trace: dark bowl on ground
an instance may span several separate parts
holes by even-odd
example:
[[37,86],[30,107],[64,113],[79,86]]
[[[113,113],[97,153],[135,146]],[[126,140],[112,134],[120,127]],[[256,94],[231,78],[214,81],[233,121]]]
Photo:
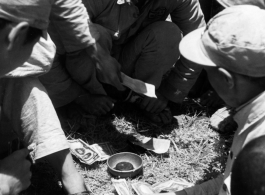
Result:
[[[118,153],[111,156],[107,161],[108,170],[110,174],[116,177],[121,178],[132,178],[138,175],[143,173],[143,162],[140,156],[137,155],[133,153],[127,152],[121,152],[123,153]],[[122,162],[127,162],[132,164],[133,165],[133,169],[131,170],[122,171],[118,170],[115,169],[116,165]]]

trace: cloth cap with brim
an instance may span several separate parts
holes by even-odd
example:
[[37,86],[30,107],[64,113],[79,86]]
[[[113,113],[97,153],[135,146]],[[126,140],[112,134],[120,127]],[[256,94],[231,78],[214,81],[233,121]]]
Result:
[[205,28],[198,29],[190,33],[183,38],[180,44],[180,51],[183,57],[197,64],[208,66],[216,66],[224,68],[232,72],[253,77],[261,77],[265,76],[265,11],[255,6],[245,5],[235,6],[227,8],[211,19]]
[[265,9],[265,0],[217,0],[222,6],[226,8],[229,7],[237,5],[254,5],[260,7],[261,9]]
[[47,29],[49,22],[49,17],[53,0],[0,0],[0,18],[2,18],[16,23],[26,21],[24,22],[28,22],[30,26],[37,28],[42,30]]

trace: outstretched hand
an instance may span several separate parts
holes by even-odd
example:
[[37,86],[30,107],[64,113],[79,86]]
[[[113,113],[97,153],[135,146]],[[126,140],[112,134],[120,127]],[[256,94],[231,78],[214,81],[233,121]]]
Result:
[[117,88],[118,90],[123,91],[125,90],[125,88],[122,84],[121,71],[120,73],[121,66],[118,61],[114,58],[104,49],[98,44],[97,44],[94,46],[93,59],[96,64],[97,76],[100,82],[101,81],[102,83],[106,83],[111,85]]
[[172,116],[171,112],[169,108],[167,108],[168,100],[163,96],[157,92],[156,93],[157,98],[153,98],[145,96],[141,102],[140,104],[140,108],[146,111],[145,114],[150,120],[156,123],[169,124],[172,120]]
[[156,113],[157,114],[161,112],[167,107],[168,101],[166,98],[157,92],[156,91],[157,98],[153,98],[146,96],[145,96],[141,102],[140,107],[148,112],[152,113]]
[[29,153],[30,152],[26,149],[22,149],[16,151],[9,156],[0,161],[0,189],[3,195],[12,194],[17,194],[23,190],[24,190],[29,187],[30,183],[31,174],[30,169],[31,164],[29,160],[25,159]]
[[86,112],[96,116],[101,116],[106,114],[113,108],[115,103],[116,103],[116,100],[104,95],[90,94],[87,93],[87,94],[82,95],[75,100],[76,103]]

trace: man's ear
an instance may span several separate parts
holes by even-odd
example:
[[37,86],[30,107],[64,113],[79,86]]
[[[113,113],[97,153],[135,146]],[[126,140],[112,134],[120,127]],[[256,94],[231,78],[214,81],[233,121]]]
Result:
[[230,72],[223,68],[218,68],[218,72],[219,71],[221,75],[223,75],[224,78],[226,83],[227,84],[229,89],[232,89],[235,85],[235,80],[233,76]]
[[8,43],[9,41],[8,50],[14,49],[12,48],[18,43],[20,42],[18,41],[25,41],[20,39],[24,39],[26,36],[27,31],[29,27],[29,24],[26,22],[21,22],[17,24],[11,29],[11,30],[8,36]]

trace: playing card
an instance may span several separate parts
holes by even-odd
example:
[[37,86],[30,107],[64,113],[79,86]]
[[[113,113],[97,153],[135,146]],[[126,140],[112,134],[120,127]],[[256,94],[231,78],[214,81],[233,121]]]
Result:
[[133,141],[132,143],[136,145],[140,146],[148,150],[150,150],[158,154],[162,154],[167,152],[170,146],[170,140],[164,139],[153,138],[141,136],[140,138],[135,137],[135,135],[133,135],[136,139],[138,141]]
[[86,164],[90,165],[92,164],[100,158],[96,151],[95,151],[86,143],[80,139],[76,140],[68,140],[68,141],[70,145],[70,149],[71,153],[77,157],[80,161]]
[[132,187],[135,191],[137,194],[138,195],[150,195],[154,194],[154,191],[152,190],[152,186],[146,183],[142,182],[136,182],[138,183],[134,183],[133,182]]
[[143,94],[149,97],[157,98],[156,94],[155,93],[155,86],[151,84],[147,83],[144,82],[137,79],[134,79],[128,76],[123,73],[121,73],[121,76],[123,81],[123,85],[127,86],[129,88],[135,92],[141,94]]
[[112,178],[111,180],[116,190],[119,195],[131,195],[131,193],[127,184],[126,180],[124,179],[119,179],[117,180]]

